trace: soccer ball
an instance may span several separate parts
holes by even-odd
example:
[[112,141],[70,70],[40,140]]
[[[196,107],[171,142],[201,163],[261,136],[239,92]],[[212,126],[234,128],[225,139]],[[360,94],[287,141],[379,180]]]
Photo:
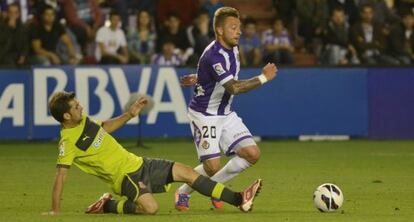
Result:
[[337,210],[342,206],[343,202],[343,194],[339,187],[337,185],[330,183],[326,183],[319,186],[314,193],[313,198],[315,207],[320,211],[323,212],[332,212]]

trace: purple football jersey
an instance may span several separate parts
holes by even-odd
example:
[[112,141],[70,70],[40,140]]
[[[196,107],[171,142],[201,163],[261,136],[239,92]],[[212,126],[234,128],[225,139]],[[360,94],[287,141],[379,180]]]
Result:
[[238,79],[238,74],[240,70],[239,52],[237,45],[231,49],[224,48],[218,41],[214,41],[207,46],[199,60],[197,74],[198,79],[194,91],[193,97],[189,105],[192,110],[211,116],[212,115],[228,115],[231,111],[231,104],[234,96],[227,92],[223,86],[227,82],[232,79]]

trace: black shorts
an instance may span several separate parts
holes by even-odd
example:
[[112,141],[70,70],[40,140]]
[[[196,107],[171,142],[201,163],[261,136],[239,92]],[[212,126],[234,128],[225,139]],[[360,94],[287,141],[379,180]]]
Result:
[[128,174],[124,177],[121,188],[121,195],[127,197],[134,202],[140,195],[147,193],[160,193],[168,191],[169,184],[173,182],[172,169],[174,162],[168,160],[158,159],[144,158],[142,166],[136,171]]

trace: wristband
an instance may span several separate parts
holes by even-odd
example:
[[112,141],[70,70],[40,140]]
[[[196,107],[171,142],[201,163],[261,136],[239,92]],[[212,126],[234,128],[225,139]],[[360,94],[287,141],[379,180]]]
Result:
[[258,76],[258,78],[260,82],[262,85],[266,83],[268,80],[264,74],[262,74]]

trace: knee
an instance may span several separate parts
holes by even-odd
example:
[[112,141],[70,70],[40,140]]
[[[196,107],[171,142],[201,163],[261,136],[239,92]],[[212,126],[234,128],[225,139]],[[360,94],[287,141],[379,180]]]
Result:
[[255,146],[251,148],[247,148],[243,149],[239,152],[238,153],[239,156],[247,160],[250,164],[254,164],[257,163],[260,158],[261,154],[260,149],[256,146]]
[[252,152],[249,153],[249,158],[247,160],[252,164],[254,164],[258,162],[260,158],[261,154],[260,150],[258,148],[256,149]]
[[150,215],[154,215],[158,212],[159,208],[157,203],[155,202],[147,202],[143,208],[144,213]]
[[208,176],[210,177],[217,173],[220,169],[221,168],[220,164],[203,164],[204,169]]

